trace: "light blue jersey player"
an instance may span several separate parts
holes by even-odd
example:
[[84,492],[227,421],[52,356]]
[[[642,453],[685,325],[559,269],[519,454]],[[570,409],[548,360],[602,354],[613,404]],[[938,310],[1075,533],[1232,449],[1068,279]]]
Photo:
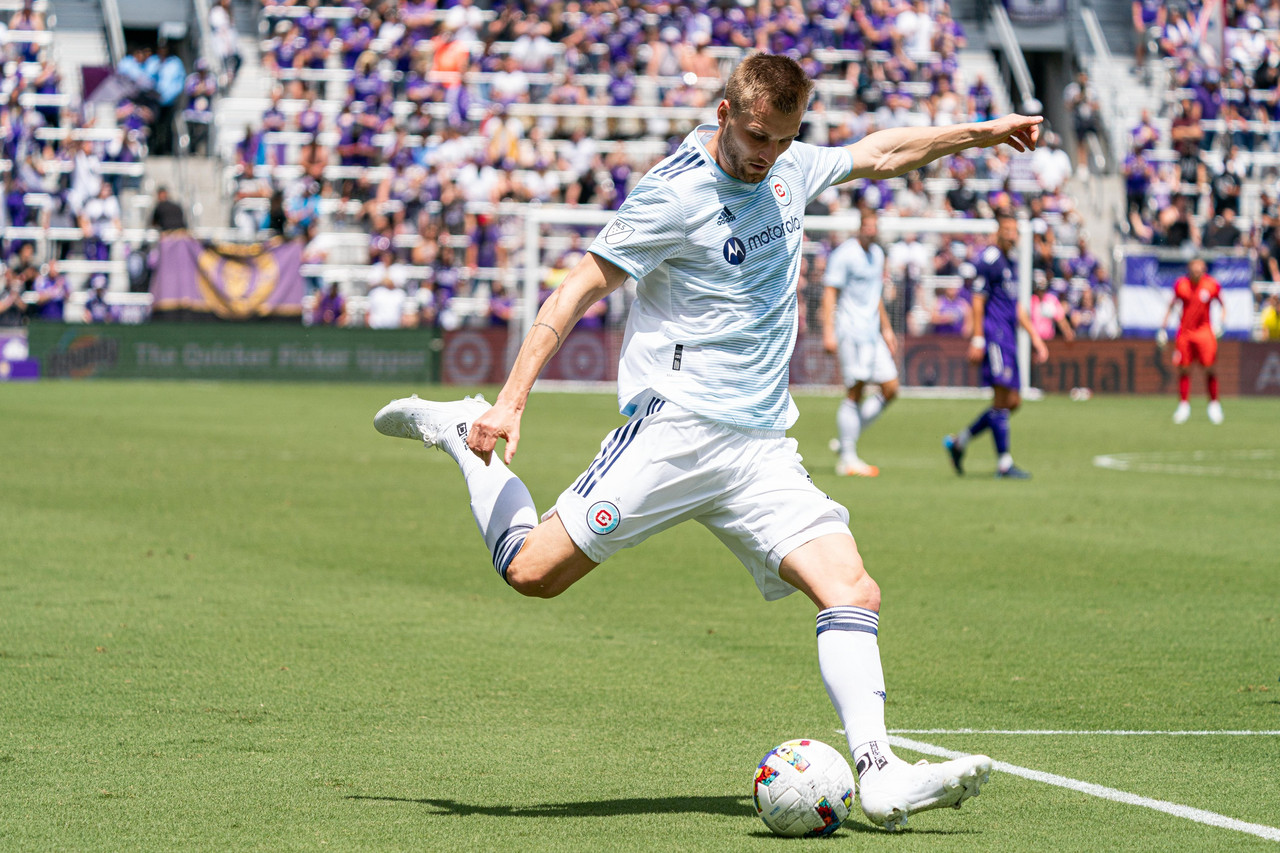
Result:
[[[896,396],[898,389],[898,371],[894,360],[896,340],[883,300],[886,271],[885,252],[878,242],[878,215],[868,209],[862,213],[858,236],[844,242],[832,252],[827,264],[821,314],[822,318],[824,349],[838,356],[846,395],[837,411],[837,429],[840,457],[836,470],[838,476],[878,477],[879,468],[860,459],[857,446],[862,432],[873,423]],[[877,393],[864,399],[864,389],[869,382],[879,387]]]
[[[797,415],[788,390],[788,366],[797,331],[797,285],[805,205],[829,185],[856,178],[886,179],[972,146],[1010,145],[1019,151],[1035,148],[1041,118],[1014,116],[983,123],[881,131],[845,148],[818,148],[797,141],[812,85],[798,63],[786,57],[757,54],[743,60],[730,77],[713,126],[697,128],[675,153],[646,173],[582,259],[541,307],[493,407],[477,397],[438,404],[413,397],[392,402],[374,417],[378,431],[441,448],[460,464],[475,517],[498,574],[515,590],[528,596],[556,597],[614,553],[684,521],[695,520],[710,529],[748,569],[767,600],[800,590],[816,604],[820,674],[845,729],[859,776],[863,811],[878,825],[896,829],[915,811],[955,805],[975,794],[992,767],[986,756],[967,756],[939,764],[912,765],[892,755],[884,725],[884,682],[877,642],[880,590],[865,570],[848,526],[849,513],[812,484],[786,431]],[[586,310],[630,278],[637,277],[637,299],[628,322],[619,373],[619,403],[629,420],[604,439],[597,457],[540,519],[528,491],[508,468],[519,444],[521,417],[536,378]],[[493,454],[499,439],[506,441],[505,454]]]

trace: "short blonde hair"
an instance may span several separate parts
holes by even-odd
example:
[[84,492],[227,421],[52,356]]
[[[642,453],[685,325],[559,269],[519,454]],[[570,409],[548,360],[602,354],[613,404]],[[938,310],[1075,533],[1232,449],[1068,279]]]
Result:
[[785,56],[757,53],[744,60],[735,68],[727,82],[724,96],[732,112],[737,113],[754,106],[762,100],[770,107],[780,113],[789,114],[807,108],[810,95],[815,85],[797,61]]

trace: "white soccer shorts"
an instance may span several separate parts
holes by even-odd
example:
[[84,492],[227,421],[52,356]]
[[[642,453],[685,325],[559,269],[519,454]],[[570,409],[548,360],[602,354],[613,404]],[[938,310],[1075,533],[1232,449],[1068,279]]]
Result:
[[882,336],[877,336],[874,341],[855,341],[848,338],[840,338],[838,349],[842,377],[845,387],[853,387],[857,382],[881,384],[898,378],[898,371],[892,355]]
[[794,549],[821,536],[834,533],[850,535],[848,510],[815,487],[801,463],[796,441],[773,431],[756,435],[700,417],[656,396],[642,402],[628,423],[607,435],[593,464],[559,497],[554,508],[543,517],[557,513],[573,541],[595,562],[603,562],[621,549],[635,546],[657,533],[692,518],[711,530],[750,571],[763,597],[773,601],[796,590],[777,575],[781,561]]

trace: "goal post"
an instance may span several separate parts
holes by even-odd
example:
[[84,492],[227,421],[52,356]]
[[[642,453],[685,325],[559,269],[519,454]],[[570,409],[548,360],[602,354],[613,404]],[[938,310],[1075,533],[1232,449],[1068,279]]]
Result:
[[[564,235],[554,236],[554,229],[588,231],[591,235],[580,240],[582,248],[589,246],[596,230],[604,226],[614,215],[614,211],[549,205],[541,206],[530,205],[523,212],[521,268],[520,322],[511,326],[511,333],[522,339],[532,326],[538,309],[541,286],[548,276],[557,247],[566,241]],[[886,244],[904,235],[915,234],[927,248],[931,263],[940,241],[960,237],[987,236],[996,233],[996,220],[881,216],[879,222],[882,238]],[[809,258],[820,251],[823,241],[833,248],[844,238],[856,234],[861,219],[857,213],[806,216],[806,238],[804,250]],[[1032,286],[1033,231],[1031,222],[1019,219],[1019,240],[1017,248],[1019,303],[1029,312]],[[1018,357],[1023,395],[1030,398],[1038,396],[1030,384],[1031,348],[1029,335],[1018,328]],[[909,395],[972,396],[976,390],[973,385],[913,386],[903,382],[903,392]],[[626,319],[624,311],[612,312],[608,325],[618,331],[625,325]],[[895,320],[895,329],[905,340],[909,332],[906,314]],[[513,340],[507,350],[513,354],[518,348],[519,340]],[[928,290],[929,284],[915,281],[914,286]],[[926,292],[922,294],[931,306],[933,294]],[[807,286],[820,288],[821,283],[810,280]],[[904,283],[899,277],[895,282],[901,290]],[[930,275],[926,282],[936,282]]]

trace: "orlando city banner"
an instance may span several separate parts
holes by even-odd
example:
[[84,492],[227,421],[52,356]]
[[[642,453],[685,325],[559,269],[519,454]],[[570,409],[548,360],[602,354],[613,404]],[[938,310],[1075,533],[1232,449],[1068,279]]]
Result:
[[239,320],[267,317],[300,317],[304,285],[300,271],[303,246],[299,241],[274,240],[250,245],[207,244],[185,235],[172,235],[161,240],[151,282],[154,312],[182,310],[210,314],[222,319]]

